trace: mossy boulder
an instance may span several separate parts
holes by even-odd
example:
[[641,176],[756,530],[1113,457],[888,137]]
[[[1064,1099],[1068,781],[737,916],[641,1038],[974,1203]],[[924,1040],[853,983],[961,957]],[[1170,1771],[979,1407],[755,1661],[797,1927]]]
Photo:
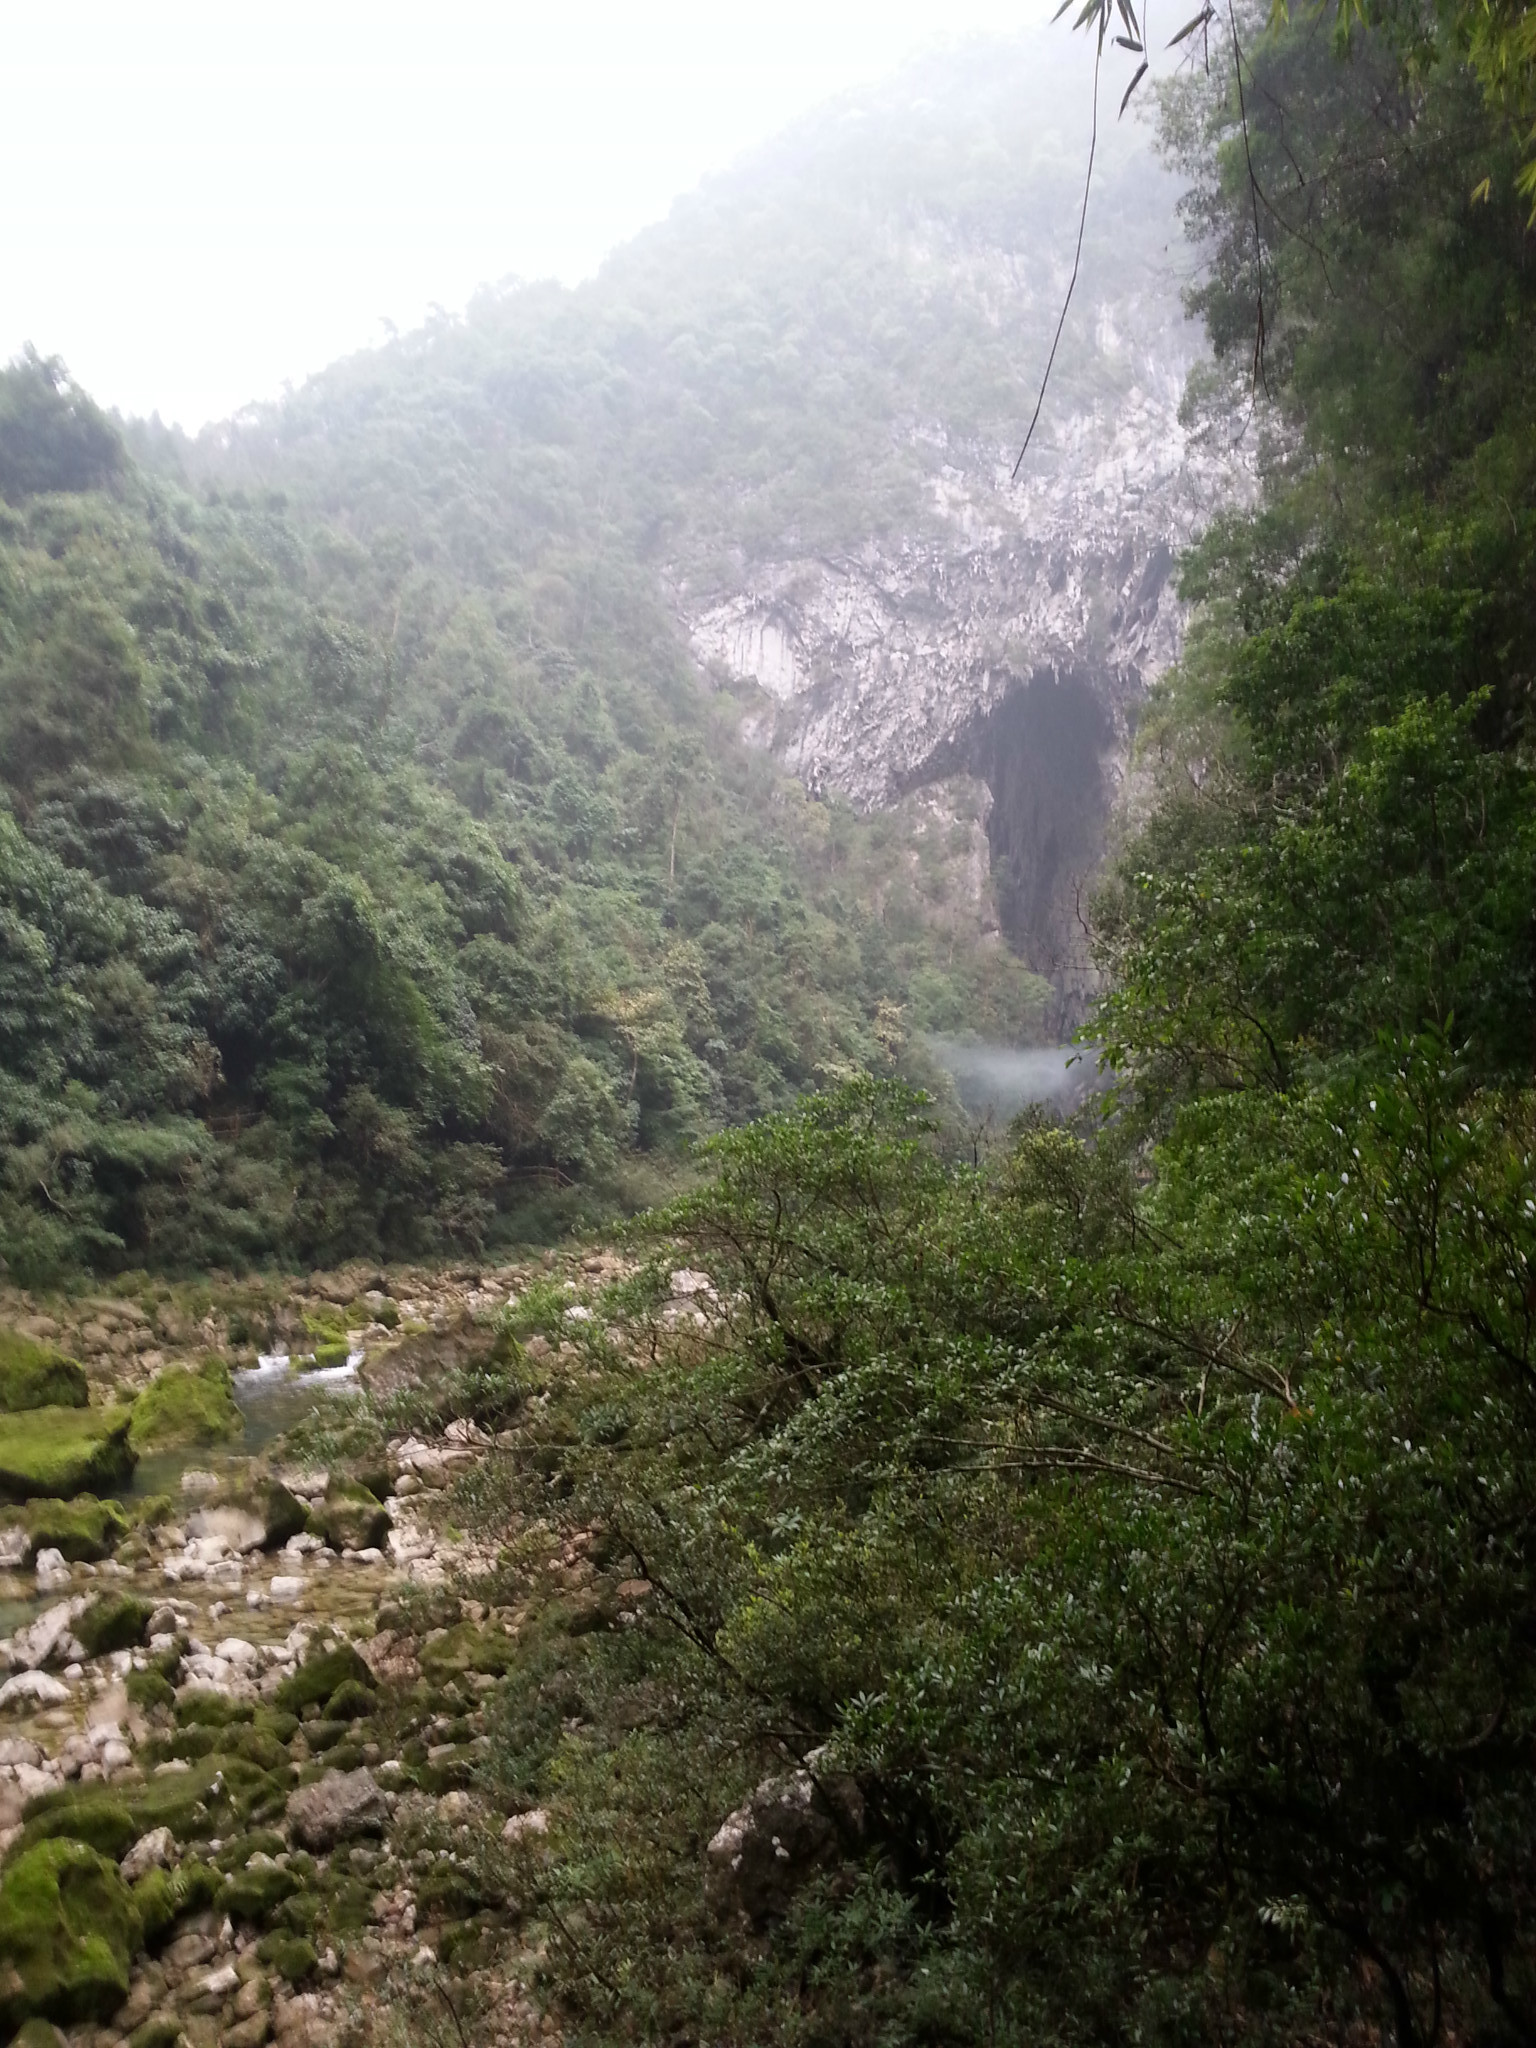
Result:
[[283,1772],[289,1768],[290,1758],[286,1745],[263,1729],[255,1727],[243,1727],[232,1731],[225,1738],[226,1745],[231,1751],[269,1772]]
[[88,1381],[82,1365],[54,1348],[0,1325],[0,1412],[13,1413],[50,1407],[83,1408],[88,1404]]
[[271,1861],[249,1866],[226,1881],[217,1897],[216,1908],[236,1920],[255,1925],[266,1925],[276,1907],[300,1888],[299,1880],[287,1869]]
[[132,1896],[142,1924],[145,1944],[153,1949],[164,1940],[178,1919],[212,1905],[222,1885],[221,1875],[210,1863],[191,1857],[172,1870],[157,1868],[150,1871],[134,1885]]
[[126,1696],[130,1704],[147,1714],[161,1709],[174,1707],[175,1691],[168,1679],[158,1669],[152,1667],[130,1671],[125,1681]]
[[346,1682],[352,1681],[372,1694],[375,1685],[372,1674],[357,1651],[348,1643],[312,1654],[278,1687],[274,1702],[282,1710],[301,1716],[307,1707],[323,1707]]
[[185,2048],[186,2038],[179,2021],[170,2014],[153,2015],[128,2037],[128,2048]]
[[132,1446],[139,1455],[149,1450],[215,1445],[240,1436],[244,1422],[233,1396],[231,1371],[221,1360],[210,1357],[194,1368],[169,1367],[156,1376],[133,1403]]
[[71,1784],[45,1793],[27,1804],[22,1843],[57,1836],[110,1844],[118,1857],[142,1835],[165,1825],[179,1842],[228,1837],[254,1821],[280,1813],[288,1795],[288,1773],[270,1773],[245,1757],[222,1749],[199,1758],[186,1770],[137,1781],[117,1780],[111,1786]]
[[247,1822],[280,1813],[287,1798],[287,1777],[270,1773],[240,1755],[217,1752],[193,1763],[187,1771],[155,1776],[123,1794],[141,1834],[164,1824],[179,1841],[205,1840],[212,1836],[227,1837]]
[[239,1724],[249,1724],[255,1719],[256,1707],[253,1701],[237,1699],[210,1689],[193,1689],[181,1695],[177,1702],[176,1717],[178,1723],[220,1730]]
[[44,1841],[65,1839],[85,1844],[117,1864],[142,1833],[123,1798],[98,1785],[87,1788],[68,1787],[31,1803],[20,1840],[22,1850]]
[[50,1406],[10,1415],[0,1436],[0,1500],[26,1502],[45,1497],[66,1500],[78,1495],[107,1493],[130,1478],[137,1454],[129,1438],[134,1409]]
[[445,1634],[425,1644],[420,1653],[420,1665],[424,1674],[438,1685],[473,1672],[501,1677],[511,1667],[516,1655],[516,1647],[511,1638],[497,1629],[482,1629],[469,1621],[448,1629]]
[[10,2048],[64,2048],[64,2038],[50,2022],[39,2017],[34,2017],[26,2022],[15,2036]]
[[91,1493],[82,1493],[71,1499],[36,1499],[14,1513],[14,1519],[28,1530],[30,1562],[42,1549],[55,1548],[70,1562],[100,1562],[114,1553],[131,1528],[130,1516],[116,1499],[99,1499]]
[[373,1712],[377,1704],[377,1696],[370,1685],[366,1685],[354,1678],[348,1678],[331,1694],[324,1708],[324,1718],[328,1720],[350,1722],[365,1718]]
[[344,1339],[317,1342],[311,1355],[298,1357],[294,1362],[300,1372],[332,1370],[346,1365],[350,1354],[348,1345]]
[[291,1985],[297,1986],[312,1976],[318,1966],[318,1955],[313,1943],[302,1936],[285,1932],[274,1932],[263,1937],[257,1948],[258,1958]]
[[252,1503],[255,1511],[261,1515],[266,1531],[263,1548],[269,1551],[281,1548],[293,1537],[307,1531],[309,1527],[309,1512],[305,1503],[279,1482],[272,1480],[256,1490]]
[[147,1639],[149,1622],[155,1610],[151,1602],[126,1592],[108,1592],[96,1596],[74,1623],[74,1632],[89,1656],[94,1657],[141,1646]]
[[355,1481],[333,1480],[322,1505],[311,1517],[317,1532],[334,1550],[381,1548],[386,1544],[390,1527],[390,1514],[371,1490]]
[[109,1860],[78,1840],[55,1838],[13,1853],[0,1876],[0,2031],[9,2036],[35,2015],[68,2025],[108,2019],[128,1995],[131,1960],[143,1943],[142,1923],[130,1892]]

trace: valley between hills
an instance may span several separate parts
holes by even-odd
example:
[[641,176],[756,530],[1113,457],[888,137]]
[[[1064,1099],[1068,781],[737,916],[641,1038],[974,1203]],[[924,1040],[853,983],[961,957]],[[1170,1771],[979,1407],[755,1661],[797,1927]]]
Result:
[[[456,2048],[643,2043],[668,2048],[1518,2048],[1536,2038],[1536,747],[1536,265],[1531,261],[1536,99],[1527,8],[1394,5],[1350,20],[1205,10],[1124,120],[1101,119],[1078,279],[1028,465],[1010,475],[1075,268],[1086,53],[1064,29],[957,49],[824,110],[684,200],[576,290],[513,281],[196,436],[112,414],[35,350],[0,371],[0,2037],[28,2048]],[[1145,56],[1138,10],[1101,0],[1088,27]]]

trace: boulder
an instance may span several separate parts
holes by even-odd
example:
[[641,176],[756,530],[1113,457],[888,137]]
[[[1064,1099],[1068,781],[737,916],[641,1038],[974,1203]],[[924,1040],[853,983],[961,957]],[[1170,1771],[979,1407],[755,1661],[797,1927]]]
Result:
[[219,1359],[210,1357],[197,1368],[169,1368],[159,1373],[132,1405],[132,1445],[137,1455],[151,1449],[216,1444],[240,1436],[245,1422],[233,1398],[230,1369]]
[[10,1858],[0,1879],[0,2032],[9,2035],[35,2016],[69,2025],[108,2019],[128,1995],[131,1960],[142,1939],[142,1926],[129,1893],[115,1867],[94,1850],[79,1842],[60,1839],[40,1843]]
[[175,1843],[169,1827],[160,1826],[139,1837],[124,1856],[119,1867],[120,1874],[126,1883],[133,1884],[153,1869],[165,1867],[174,1855]]
[[222,1544],[224,1553],[240,1554],[264,1548],[268,1534],[264,1518],[244,1506],[224,1505],[199,1509],[188,1517],[185,1526],[189,1544],[216,1537]]
[[74,1622],[74,1634],[90,1658],[116,1651],[137,1648],[147,1641],[153,1608],[150,1602],[127,1592],[108,1592],[95,1596]]
[[36,1708],[64,1704],[70,1696],[68,1687],[61,1681],[40,1670],[17,1672],[0,1685],[0,1711],[31,1711]]
[[51,1606],[11,1638],[12,1661],[26,1671],[36,1670],[51,1661],[67,1661],[74,1638],[75,1623],[89,1604],[88,1596],[80,1595]]
[[351,1645],[343,1644],[333,1649],[320,1651],[306,1658],[296,1671],[277,1688],[275,1704],[284,1711],[301,1716],[307,1707],[323,1707],[345,1685],[352,1683],[372,1694],[375,1682],[367,1664]]
[[863,1803],[851,1779],[835,1779],[824,1785],[808,1769],[766,1779],[743,1805],[729,1814],[707,1846],[707,1884],[712,1903],[722,1912],[738,1915],[756,1929],[783,1915],[796,1891],[814,1874],[840,1860],[848,1843],[856,1841],[863,1828]]
[[69,1561],[100,1563],[113,1553],[131,1529],[130,1518],[119,1501],[84,1492],[71,1499],[37,1499],[16,1512],[19,1525],[26,1530],[29,1540],[28,1557],[33,1560],[44,1549],[53,1548]]
[[434,1682],[441,1684],[452,1678],[474,1673],[503,1676],[516,1659],[516,1647],[512,1639],[499,1629],[477,1627],[473,1622],[461,1622],[424,1644],[419,1659],[421,1668]]
[[0,1327],[0,1412],[13,1413],[50,1407],[84,1408],[88,1401],[88,1383],[83,1367],[48,1344],[11,1328]]
[[294,1839],[303,1847],[317,1853],[327,1852],[341,1842],[383,1833],[388,1815],[387,1799],[366,1767],[347,1772],[329,1771],[318,1781],[293,1792],[287,1802],[287,1816]]
[[353,1482],[333,1479],[323,1503],[313,1517],[316,1528],[330,1547],[336,1551],[381,1548],[387,1543],[391,1524],[388,1512],[368,1488]]
[[37,1552],[35,1563],[35,1575],[39,1591],[59,1590],[69,1585],[71,1577],[71,1568],[61,1552],[55,1548],[45,1548]]
[[27,1502],[42,1497],[68,1499],[77,1495],[107,1493],[130,1477],[137,1455],[129,1436],[135,1409],[51,1406],[11,1415],[0,1438],[0,1500]]

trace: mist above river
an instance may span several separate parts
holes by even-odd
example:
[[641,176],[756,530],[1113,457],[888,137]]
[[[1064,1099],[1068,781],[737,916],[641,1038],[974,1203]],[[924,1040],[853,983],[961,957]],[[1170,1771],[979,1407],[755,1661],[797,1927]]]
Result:
[[929,1050],[950,1077],[962,1105],[968,1114],[1004,1123],[1029,1106],[1041,1104],[1066,1111],[1102,1086],[1096,1048],[1066,1044],[1024,1049],[975,1039],[934,1035],[925,1040]]

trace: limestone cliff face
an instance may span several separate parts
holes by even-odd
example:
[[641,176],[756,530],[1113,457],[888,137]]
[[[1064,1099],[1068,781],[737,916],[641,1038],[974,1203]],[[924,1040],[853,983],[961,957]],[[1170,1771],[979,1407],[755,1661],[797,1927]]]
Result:
[[[1141,699],[1180,648],[1182,618],[1172,579],[1177,555],[1224,500],[1247,489],[1242,461],[1198,445],[1179,421],[1179,401],[1199,344],[1170,279],[1165,290],[1118,301],[1110,295],[1073,313],[1094,339],[1047,396],[1044,420],[1017,484],[1008,479],[1014,450],[955,440],[941,421],[904,428],[927,468],[928,518],[898,542],[873,538],[837,554],[741,554],[725,587],[674,571],[674,598],[704,668],[761,689],[744,728],[817,791],[840,791],[862,809],[888,806],[908,792],[956,775],[982,777],[992,795],[987,823],[996,914],[1005,935],[1058,990],[1058,1023],[1072,1022],[1090,983],[1078,905],[1103,847]],[[984,275],[1010,278],[1008,260],[996,251]],[[1051,287],[1011,276],[1016,298]]]

